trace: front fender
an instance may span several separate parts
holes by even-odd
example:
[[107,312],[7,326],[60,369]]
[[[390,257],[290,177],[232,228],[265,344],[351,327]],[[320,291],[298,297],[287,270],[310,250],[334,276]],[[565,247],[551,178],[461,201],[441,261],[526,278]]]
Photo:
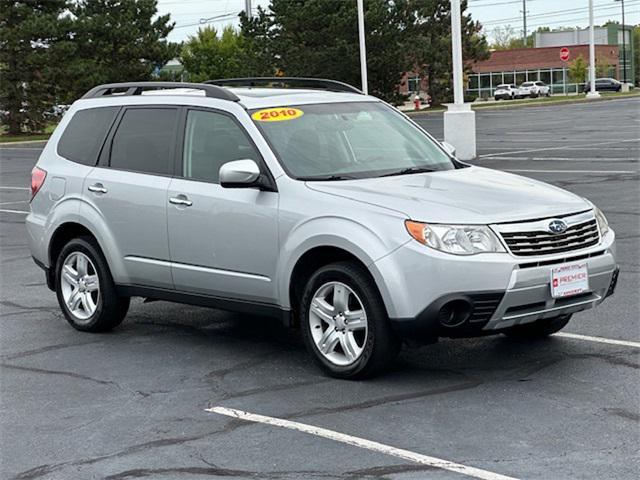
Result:
[[297,263],[306,252],[318,247],[335,247],[346,251],[358,258],[369,270],[375,280],[386,306],[392,305],[390,294],[381,274],[374,262],[387,255],[401,245],[391,241],[392,235],[384,239],[373,230],[361,223],[338,216],[326,216],[308,220],[298,225],[290,231],[281,249],[277,271],[277,292],[282,308],[291,309],[291,302],[289,296],[290,279]]

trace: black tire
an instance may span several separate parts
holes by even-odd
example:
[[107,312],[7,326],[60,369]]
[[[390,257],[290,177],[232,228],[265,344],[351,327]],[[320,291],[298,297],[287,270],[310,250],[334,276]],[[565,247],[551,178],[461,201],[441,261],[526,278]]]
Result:
[[[125,319],[130,303],[130,298],[118,296],[108,265],[96,241],[90,237],[80,237],[71,240],[63,247],[56,261],[55,275],[56,281],[56,295],[60,306],[67,320],[75,329],[86,332],[106,332],[118,326]],[[80,252],[87,256],[92,262],[99,280],[99,293],[95,313],[81,322],[72,314],[64,300],[61,283],[62,268],[66,258],[75,252]]]
[[[316,363],[328,374],[336,378],[349,379],[360,379],[370,377],[381,372],[391,366],[400,349],[401,341],[392,331],[385,307],[375,284],[369,273],[364,268],[353,262],[345,261],[326,265],[315,272],[309,279],[304,289],[299,310],[299,318],[305,344]],[[355,292],[362,304],[367,317],[368,330],[361,355],[351,364],[342,366],[329,361],[319,350],[312,336],[309,315],[309,311],[314,294],[324,285],[330,282],[339,282],[344,284]]]
[[516,326],[503,331],[502,333],[508,337],[521,340],[532,340],[544,338],[558,332],[566,326],[571,319],[571,315],[564,315],[553,318],[541,320],[532,323]]

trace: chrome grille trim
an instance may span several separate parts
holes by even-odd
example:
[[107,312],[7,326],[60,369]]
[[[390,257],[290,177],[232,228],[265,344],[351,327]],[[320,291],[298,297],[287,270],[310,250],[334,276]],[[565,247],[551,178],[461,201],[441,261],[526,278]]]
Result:
[[600,234],[593,210],[569,216],[563,217],[569,228],[562,234],[554,234],[547,231],[548,224],[554,217],[547,219],[528,222],[492,225],[492,228],[498,232],[505,245],[514,256],[541,256],[557,254],[579,250],[597,245],[600,241]]

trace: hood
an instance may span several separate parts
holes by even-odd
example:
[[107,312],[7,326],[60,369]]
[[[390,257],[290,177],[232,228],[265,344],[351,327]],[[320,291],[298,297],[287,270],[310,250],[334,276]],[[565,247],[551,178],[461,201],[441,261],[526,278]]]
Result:
[[485,224],[528,220],[562,215],[587,210],[592,206],[581,197],[557,187],[525,177],[486,168],[472,166],[466,168],[438,172],[356,180],[325,182],[307,182],[307,186],[313,190],[379,206],[397,211],[414,220],[434,223]]

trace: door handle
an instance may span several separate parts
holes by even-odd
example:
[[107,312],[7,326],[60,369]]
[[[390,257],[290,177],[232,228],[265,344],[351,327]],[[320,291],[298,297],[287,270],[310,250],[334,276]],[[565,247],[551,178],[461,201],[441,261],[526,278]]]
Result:
[[192,206],[193,202],[189,200],[188,199],[185,195],[179,194],[181,195],[179,195],[175,197],[170,197],[169,200],[170,203],[175,205],[188,206],[186,207]]
[[100,183],[96,183],[96,184],[89,186],[88,189],[90,191],[96,193],[106,194],[108,190]]

